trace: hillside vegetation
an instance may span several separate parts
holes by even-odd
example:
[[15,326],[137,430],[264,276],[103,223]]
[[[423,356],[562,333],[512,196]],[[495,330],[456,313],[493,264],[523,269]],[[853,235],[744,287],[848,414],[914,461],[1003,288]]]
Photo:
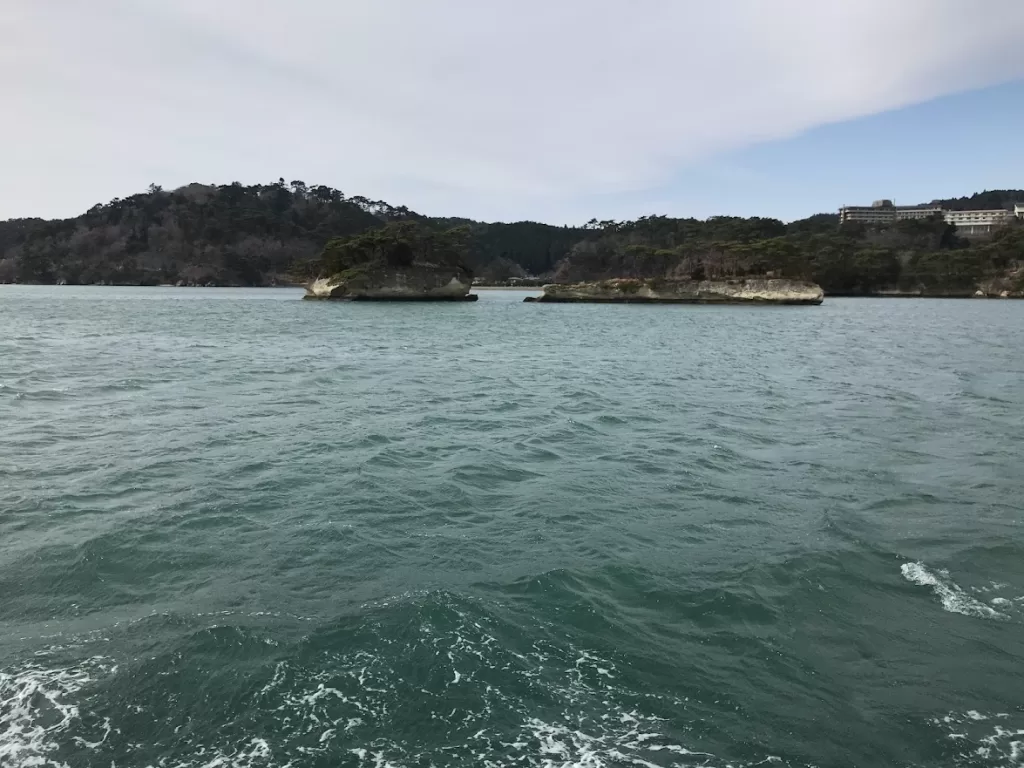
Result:
[[[269,285],[302,281],[331,271],[340,255],[373,241],[357,237],[402,222],[415,223],[419,238],[457,236],[458,257],[486,281],[499,282],[531,274],[562,283],[618,277],[716,277],[772,275],[814,280],[830,294],[867,294],[896,291],[938,295],[969,295],[980,289],[989,293],[1023,290],[1024,229],[1019,222],[982,241],[969,241],[939,218],[926,221],[902,221],[886,227],[838,226],[836,214],[820,214],[787,224],[768,218],[713,217],[706,220],[652,216],[624,222],[592,220],[581,227],[559,227],[535,222],[485,223],[459,218],[432,218],[380,201],[347,196],[337,189],[281,180],[270,185],[190,185],[169,192],[153,185],[144,193],[98,205],[76,218],[61,220],[22,219],[0,222],[0,282],[95,284]],[[1024,198],[1024,190],[998,190],[940,203],[952,208],[1007,207]]]
[[712,218],[706,221],[650,217],[605,227],[596,238],[577,243],[554,276],[556,283],[621,277],[710,279],[760,275],[812,280],[832,295],[864,295],[893,292],[919,293],[923,295],[971,295],[980,289],[987,293],[1018,292],[1024,289],[1021,270],[1024,265],[1024,226],[1017,224],[1004,228],[985,241],[969,241],[957,235],[956,228],[937,217],[930,220],[909,220],[874,228],[857,224],[824,226],[818,217],[786,225],[771,219]]
[[931,204],[937,204],[948,210],[984,210],[1011,209],[1015,203],[1024,203],[1024,190],[992,190],[974,194],[968,197],[953,198],[933,200]]

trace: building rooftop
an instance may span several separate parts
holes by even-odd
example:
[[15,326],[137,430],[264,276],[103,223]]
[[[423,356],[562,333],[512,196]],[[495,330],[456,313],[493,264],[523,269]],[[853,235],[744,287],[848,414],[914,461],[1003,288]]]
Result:
[[941,210],[941,205],[937,204],[896,205],[890,201],[876,201],[870,205],[843,205],[842,207],[846,209],[875,210],[888,210],[892,209],[909,210],[913,209],[924,210]]

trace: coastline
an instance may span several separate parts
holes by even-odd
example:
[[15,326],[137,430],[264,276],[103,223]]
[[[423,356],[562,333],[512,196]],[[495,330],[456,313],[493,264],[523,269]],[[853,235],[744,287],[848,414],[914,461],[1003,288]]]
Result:
[[[0,289],[11,287],[99,288],[118,288],[181,289],[204,289],[285,290],[304,290],[305,284],[300,283],[281,283],[274,285],[188,285],[128,283],[108,284],[80,284],[32,282],[0,282]],[[865,299],[920,299],[981,300],[1024,300],[1024,294],[1012,294],[1004,296],[993,294],[979,295],[965,291],[938,293],[884,291],[872,293],[823,293],[826,299],[842,298]],[[543,294],[544,286],[478,286],[471,286],[470,292],[510,291],[526,293]],[[666,301],[628,302],[619,300],[615,302],[605,301],[591,301],[588,303],[695,303]],[[570,302],[546,301],[540,303],[580,303]]]

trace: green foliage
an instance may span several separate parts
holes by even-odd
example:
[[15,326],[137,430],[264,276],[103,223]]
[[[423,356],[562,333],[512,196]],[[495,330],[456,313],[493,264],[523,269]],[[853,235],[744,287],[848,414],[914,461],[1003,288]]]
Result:
[[14,219],[0,222],[0,255],[10,249],[23,243],[38,230],[44,227],[46,223],[43,219]]
[[515,278],[521,279],[527,277],[527,272],[521,265],[506,257],[498,257],[485,265],[482,270],[475,270],[476,274],[489,284],[506,284],[511,280]]
[[[190,185],[169,191],[152,184],[147,192],[95,206],[77,218],[54,221],[27,219],[0,222],[0,281],[139,284],[174,283],[260,285],[386,265],[399,266],[416,261],[466,264],[494,282],[533,276],[559,282],[632,278],[643,280],[714,279],[756,275],[771,275],[815,280],[829,293],[861,294],[894,289],[962,293],[985,281],[1017,285],[1024,260],[1024,225],[1005,227],[986,241],[964,239],[940,217],[875,226],[852,222],[839,227],[837,215],[822,213],[788,224],[769,218],[712,217],[706,220],[649,215],[632,221],[592,220],[582,227],[559,227],[535,222],[483,223],[465,219],[424,217],[404,207],[345,194],[331,187],[281,179],[269,185]],[[951,208],[996,208],[1024,200],[1024,190],[999,190],[941,202]]]
[[794,221],[785,226],[787,234],[831,234],[836,232],[839,228],[839,224],[837,215],[833,213],[819,213],[804,219]]
[[533,222],[500,223],[484,224],[470,222],[471,231],[468,259],[474,266],[483,267],[497,260],[505,260],[519,264],[528,275],[541,275],[551,272],[560,260],[566,256],[573,246],[588,234],[581,229],[555,226]]
[[153,184],[147,192],[94,207],[78,218],[59,221],[24,220],[0,223],[0,261],[11,260],[16,264],[17,279],[24,282],[117,283],[126,284],[173,282],[258,285],[283,279],[314,257],[330,237],[361,232],[409,214],[380,202],[347,200],[341,192],[325,187],[308,188],[300,181],[288,187],[280,180],[277,184],[246,186],[235,184],[216,186],[193,184],[169,192]]
[[879,242],[887,240],[887,244],[893,247],[900,247],[921,250],[934,250],[967,247],[968,241],[958,237],[956,225],[947,223],[939,213],[928,219],[913,219],[897,221],[888,227],[874,230],[874,241]]
[[834,214],[828,226],[822,216],[791,224],[783,234],[773,220],[716,218],[705,221],[648,217],[632,222],[617,223],[575,246],[554,277],[559,283],[627,277],[646,279],[719,279],[747,276],[770,276],[812,280],[830,294],[861,295],[898,290],[966,295],[974,292],[979,281],[999,278],[1024,263],[1024,226],[1009,227],[997,233],[991,242],[974,245],[957,235],[956,228],[940,218],[901,221],[888,226],[868,227],[859,224],[840,227]]
[[1024,203],[1024,190],[1003,189],[1005,190],[992,190],[974,194],[969,197],[954,198],[937,200],[931,202],[951,210],[983,210],[1012,209],[1015,203]]
[[853,239],[839,237],[831,238],[822,236],[806,242],[805,247],[810,263],[810,277],[829,293],[836,295],[860,295],[874,293],[894,286],[899,278],[901,269],[899,255],[891,249],[866,245]]
[[383,227],[345,238],[334,238],[327,243],[320,258],[320,268],[328,275],[352,274],[352,270],[367,270],[373,268],[399,268],[411,266],[414,262],[437,265],[464,266],[468,247],[469,227],[460,227],[444,230],[437,230],[415,221],[390,222]]

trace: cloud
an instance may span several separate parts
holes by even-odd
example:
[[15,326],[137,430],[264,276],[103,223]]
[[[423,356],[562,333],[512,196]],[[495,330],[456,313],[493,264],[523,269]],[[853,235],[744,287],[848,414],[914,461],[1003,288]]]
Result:
[[153,180],[169,187],[195,180],[223,182],[302,178],[434,213],[564,221],[585,219],[590,201],[654,189],[690,165],[731,150],[960,91],[1024,76],[1024,4],[1017,0],[857,0],[721,0],[700,2],[676,0],[376,0],[369,2],[237,0],[91,0],[9,0],[0,14],[0,91],[8,116],[0,125],[0,137],[9,157],[0,176],[0,215],[71,215],[100,200],[137,191]]

